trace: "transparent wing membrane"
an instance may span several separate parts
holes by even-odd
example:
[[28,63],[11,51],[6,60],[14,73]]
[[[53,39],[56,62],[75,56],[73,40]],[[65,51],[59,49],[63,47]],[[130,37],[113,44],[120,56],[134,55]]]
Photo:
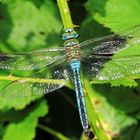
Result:
[[122,56],[115,56],[124,50],[128,49],[126,48],[131,48],[135,46],[140,47],[140,24],[136,26],[121,32],[116,35],[112,35],[86,41],[80,44],[81,46],[81,57],[82,69],[85,75],[91,80],[95,79],[100,80],[114,80],[120,78],[126,77],[135,74],[139,74],[140,72],[140,55],[139,51],[136,51],[136,54],[132,54],[128,55],[126,54]]
[[113,54],[123,50],[129,47],[131,47],[140,42],[140,25],[138,25],[128,29],[121,32],[116,35],[111,35],[97,38],[88,40],[80,44],[81,48],[81,55],[83,56],[85,54],[102,54],[100,55],[109,54]]
[[116,53],[116,52],[121,50],[119,49],[123,49],[125,46],[126,48],[125,44],[127,40],[126,39],[128,38],[112,35],[108,36],[106,36],[104,37],[91,40],[89,40],[80,44],[81,48],[81,55],[84,55],[86,53],[87,55],[87,53],[91,54],[89,53],[96,54],[109,54]]
[[25,77],[13,82],[12,82],[4,87],[0,92],[0,96],[8,98],[23,97],[33,96],[38,95],[43,95],[51,92],[60,88],[64,85],[69,81],[69,78],[71,73],[67,65],[68,65],[65,61],[61,62],[57,64],[54,64],[50,66],[45,69],[34,74],[28,78]]
[[130,56],[124,56],[116,58],[112,58],[108,56],[95,56],[82,60],[82,70],[84,74],[88,77],[88,79],[92,80],[96,79],[97,80],[113,80],[117,79],[131,76],[135,74],[140,74],[140,55],[134,55]]
[[32,70],[41,68],[49,65],[59,60],[60,59],[64,59],[65,55],[65,52],[63,48],[59,48],[57,49],[49,49],[38,51],[22,53],[8,54],[0,54],[0,69],[17,70]]

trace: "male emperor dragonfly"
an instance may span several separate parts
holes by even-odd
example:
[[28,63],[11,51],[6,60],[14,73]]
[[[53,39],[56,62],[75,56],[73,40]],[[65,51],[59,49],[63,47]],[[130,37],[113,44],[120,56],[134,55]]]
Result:
[[[52,83],[35,82],[33,83],[25,80],[17,80],[13,82],[4,88],[1,92],[1,96],[6,97],[22,97],[34,95],[39,95],[46,94],[60,88],[66,84],[69,80],[73,80],[74,82],[77,100],[78,107],[82,126],[85,133],[89,133],[88,119],[85,105],[83,89],[80,74],[81,71],[90,81],[95,79],[99,80],[113,80],[117,79],[122,78],[127,75],[137,74],[140,73],[140,55],[130,55],[112,58],[113,54],[115,54],[129,47],[132,47],[140,43],[140,25],[139,25],[119,33],[116,35],[112,35],[88,40],[79,44],[77,40],[79,35],[71,28],[65,29],[62,38],[64,41],[64,47],[60,48],[52,49],[46,49],[42,51],[27,52],[23,53],[7,54],[0,54],[0,69],[25,71],[30,70],[34,70],[42,68],[46,69],[42,72],[39,72],[30,77],[49,79],[53,79],[62,80],[62,82]],[[19,93],[9,92],[10,87],[15,85],[21,86],[21,89],[25,87],[25,95]],[[107,61],[111,61],[112,67],[105,69],[105,65]]]

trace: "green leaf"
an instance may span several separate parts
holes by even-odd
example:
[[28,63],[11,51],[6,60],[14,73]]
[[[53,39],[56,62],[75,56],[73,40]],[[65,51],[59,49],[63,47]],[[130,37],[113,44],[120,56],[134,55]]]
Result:
[[70,139],[66,137],[59,132],[52,129],[48,127],[41,125],[38,126],[38,127],[43,130],[46,131],[46,132],[51,134],[57,138],[61,140],[68,140]]
[[21,51],[19,52],[24,51],[34,50],[51,46],[58,45],[60,38],[59,40],[59,35],[61,28],[61,27],[58,16],[58,10],[56,9],[56,5],[51,1],[43,1],[45,2],[40,1],[40,6],[35,5],[34,1],[30,1],[26,0],[27,1],[15,0],[14,2],[11,0],[7,0],[9,1],[4,1],[0,6],[1,13],[0,28],[1,32],[0,33],[0,47],[1,51]]
[[[136,95],[136,98],[135,99],[133,93],[130,89],[126,90],[123,87],[121,91],[120,88],[117,88],[113,89],[109,87],[108,88],[104,86],[104,88],[97,86],[94,85],[94,91],[90,86],[86,80],[85,84],[84,84],[89,97],[92,103],[92,106],[89,107],[87,104],[87,109],[89,117],[90,122],[91,120],[92,127],[94,127],[96,126],[98,131],[98,133],[101,133],[102,129],[103,128],[98,128],[100,125],[97,126],[96,125],[98,120],[97,119],[95,116],[97,116],[104,128],[106,133],[112,138],[120,138],[130,140],[133,135],[135,135],[135,130],[138,124],[137,120],[134,117],[127,114],[125,113],[128,112],[135,112],[139,107],[139,100],[140,100]],[[96,114],[94,112],[94,116],[91,115],[93,115],[93,110],[95,110]],[[94,130],[96,128],[92,129]],[[133,102],[132,100],[133,97]]]
[[38,118],[41,117],[45,116],[48,112],[48,108],[45,101],[43,99],[42,103],[41,101],[37,107],[36,107],[31,111],[30,112],[25,118],[21,120],[20,118],[16,120],[18,121],[17,122],[13,122],[8,125],[4,135],[3,140],[20,140],[18,139],[23,140],[32,140],[35,136],[36,129],[38,122]]
[[86,9],[92,13],[92,17],[97,20],[100,24],[104,24],[103,25],[112,29],[112,31],[116,32],[123,29],[139,24],[140,22],[139,14],[140,10],[140,1],[138,0],[133,1],[131,0],[116,0],[118,1],[110,0],[104,0],[100,1],[96,0],[89,0],[86,4]]

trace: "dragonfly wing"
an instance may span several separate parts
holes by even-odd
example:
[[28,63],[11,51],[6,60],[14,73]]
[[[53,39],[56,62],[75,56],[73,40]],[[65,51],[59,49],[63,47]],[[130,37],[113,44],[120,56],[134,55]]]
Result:
[[49,67],[36,73],[29,78],[22,78],[9,84],[3,88],[0,92],[0,96],[8,98],[23,97],[33,96],[38,95],[43,95],[58,89],[62,87],[64,85],[69,81],[69,78],[71,74],[70,70],[68,69],[68,65],[65,60],[62,60],[62,61],[49,66]]
[[101,56],[90,56],[89,58],[83,59],[81,61],[83,73],[89,78],[87,79],[94,80],[107,80],[107,81],[111,80],[115,80],[121,78],[125,78],[131,76],[135,74],[140,74],[140,55],[132,55],[128,56],[116,57],[112,58],[111,56],[103,56],[99,55]]
[[56,90],[60,88],[64,85],[64,81],[62,84],[46,84],[40,83],[42,84],[36,83],[37,84],[33,83],[35,84],[31,83],[21,83],[20,81],[16,81],[16,82],[11,83],[3,89],[2,90],[0,93],[0,96],[6,98],[21,98],[35,96],[41,96],[45,94],[49,93]]
[[[137,53],[138,55],[137,56],[132,54],[133,55],[125,56],[127,55],[115,57],[118,54],[125,52],[121,50],[125,50],[129,47],[133,48],[134,50],[134,46],[138,46],[139,48],[140,38],[140,24],[136,26],[128,29],[118,33],[117,35],[112,35],[86,41],[80,44],[81,48],[81,62],[83,66],[82,67],[83,71],[87,77],[91,80],[95,79],[100,80],[112,80],[125,77],[130,75],[139,73],[140,65],[140,57],[139,53]],[[135,51],[138,52],[140,51]]]
[[49,49],[37,51],[31,52],[20,53],[10,54],[0,54],[0,69],[15,70],[30,70],[39,69],[43,67],[47,66],[59,60],[59,59],[63,59],[65,52],[64,48],[59,48],[55,49]]
[[81,49],[81,55],[90,54],[113,54],[117,52],[121,51],[129,47],[131,47],[135,45],[136,44],[140,43],[140,25],[138,25],[133,27],[120,32],[116,35],[111,35],[97,38],[88,40],[84,42],[80,43]]

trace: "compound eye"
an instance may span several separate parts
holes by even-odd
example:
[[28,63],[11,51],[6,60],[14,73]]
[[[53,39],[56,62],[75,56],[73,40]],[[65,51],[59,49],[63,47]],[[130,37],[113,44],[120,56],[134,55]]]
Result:
[[66,40],[67,38],[66,34],[65,36],[64,34],[62,37],[62,40]]
[[79,36],[76,32],[74,35],[75,38],[79,37]]

